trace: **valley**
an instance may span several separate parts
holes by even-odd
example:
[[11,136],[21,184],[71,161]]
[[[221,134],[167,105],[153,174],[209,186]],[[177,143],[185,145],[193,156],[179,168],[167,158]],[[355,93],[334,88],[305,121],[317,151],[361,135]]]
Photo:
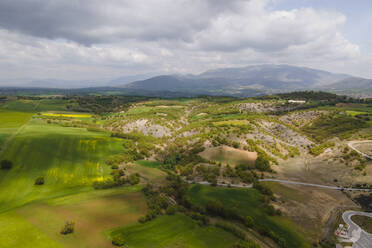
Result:
[[[372,165],[368,156],[372,142],[371,102],[320,92],[296,92],[252,98],[240,98],[207,96],[188,98],[165,98],[122,96],[7,96],[0,106],[0,159],[2,166],[0,173],[0,241],[3,247],[179,247],[252,247],[332,247],[340,242],[334,233],[345,210],[368,210],[361,199],[368,198],[372,189]],[[72,222],[73,234],[60,234],[64,224]]]

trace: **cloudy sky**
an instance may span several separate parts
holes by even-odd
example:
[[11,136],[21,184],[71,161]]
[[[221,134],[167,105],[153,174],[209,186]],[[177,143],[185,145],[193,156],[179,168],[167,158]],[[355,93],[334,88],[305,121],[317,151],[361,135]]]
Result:
[[22,80],[49,78],[73,80],[107,80],[122,76],[146,73],[198,73],[208,69],[269,63],[298,65],[372,78],[372,0],[366,0],[180,0],[11,0],[0,0],[0,82],[9,84]]

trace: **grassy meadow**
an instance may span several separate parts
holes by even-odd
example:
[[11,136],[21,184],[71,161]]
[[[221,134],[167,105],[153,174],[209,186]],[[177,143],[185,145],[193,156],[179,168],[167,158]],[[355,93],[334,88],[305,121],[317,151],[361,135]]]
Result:
[[207,248],[211,247],[216,248],[229,248],[237,240],[233,235],[213,226],[201,227],[190,218],[182,214],[177,214],[173,216],[162,216],[144,224],[138,224],[116,229],[111,232],[111,236],[122,235],[125,241],[126,247],[141,248]]

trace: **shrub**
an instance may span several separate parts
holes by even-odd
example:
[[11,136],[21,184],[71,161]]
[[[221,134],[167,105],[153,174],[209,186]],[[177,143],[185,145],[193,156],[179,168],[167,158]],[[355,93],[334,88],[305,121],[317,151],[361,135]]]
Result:
[[125,241],[123,237],[121,236],[123,235],[117,234],[119,235],[115,235],[112,239],[112,244],[116,246],[123,246],[125,243]]
[[104,180],[97,180],[93,182],[93,187],[96,189],[106,189],[114,187],[117,184],[112,180],[114,179],[108,178]]
[[2,160],[0,163],[0,165],[1,169],[8,170],[12,168],[13,167],[13,163],[11,161],[7,160]]
[[37,185],[43,185],[44,183],[44,177],[42,176],[38,176],[40,177],[37,177],[34,184]]
[[144,223],[146,222],[146,218],[147,217],[143,216],[139,218],[138,221],[138,222],[143,224]]
[[60,233],[64,235],[66,235],[74,232],[74,227],[75,223],[71,221],[67,221],[65,224],[65,225],[62,229]]
[[320,145],[310,148],[310,154],[315,155],[313,156],[317,156],[323,153],[326,149],[331,148],[335,146],[335,143],[333,142],[328,142],[324,143]]
[[273,194],[272,190],[268,187],[258,182],[254,182],[253,187],[256,189],[262,194],[269,196],[273,196]]
[[128,180],[131,185],[135,185],[139,183],[140,181],[139,174],[135,173],[137,174],[131,174],[128,178]]
[[247,215],[244,219],[244,225],[251,228],[252,227],[254,226],[254,221],[252,217],[248,216]]

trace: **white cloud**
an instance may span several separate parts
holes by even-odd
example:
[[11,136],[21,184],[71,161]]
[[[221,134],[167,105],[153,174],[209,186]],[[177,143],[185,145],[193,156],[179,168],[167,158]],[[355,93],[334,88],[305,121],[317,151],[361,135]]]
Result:
[[110,78],[127,74],[143,73],[148,71],[197,73],[207,69],[218,67],[265,63],[283,63],[308,66],[335,71],[350,67],[346,72],[372,77],[372,72],[353,69],[359,63],[361,67],[371,63],[371,58],[361,53],[359,46],[348,41],[342,34],[341,29],[347,19],[342,13],[306,8],[279,11],[271,9],[269,0],[140,0],[134,1],[124,0],[102,1],[95,0],[63,1],[28,0],[20,1],[2,0],[0,4],[0,68],[0,79],[23,78],[45,78],[54,77],[64,79]]

